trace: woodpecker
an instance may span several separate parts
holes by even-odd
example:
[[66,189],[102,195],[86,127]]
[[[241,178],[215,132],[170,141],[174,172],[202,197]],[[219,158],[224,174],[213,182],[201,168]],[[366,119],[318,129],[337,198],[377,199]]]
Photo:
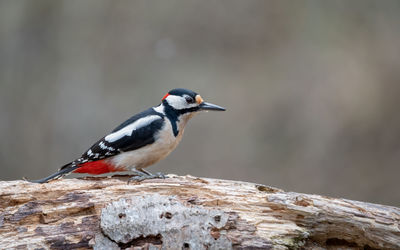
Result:
[[158,178],[166,178],[162,173],[153,174],[143,169],[163,159],[173,151],[182,139],[185,127],[189,119],[190,119],[201,111],[225,111],[225,108],[210,103],[204,102],[201,96],[195,92],[186,89],[178,88],[170,91],[163,97],[159,105],[148,109],[131,117],[113,130],[94,144],[79,158],[61,167],[59,171],[43,179],[31,181],[37,183],[44,183],[56,178],[60,178],[69,173],[76,173],[96,175],[114,172],[130,171],[136,174],[130,179],[140,181],[145,179]]

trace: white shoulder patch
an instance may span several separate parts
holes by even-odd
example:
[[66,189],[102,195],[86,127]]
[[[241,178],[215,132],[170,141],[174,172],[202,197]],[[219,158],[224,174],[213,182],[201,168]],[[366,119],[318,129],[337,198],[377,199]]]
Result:
[[136,130],[148,125],[152,122],[158,119],[162,119],[160,116],[156,115],[152,115],[147,117],[141,118],[130,124],[113,133],[110,134],[105,137],[105,140],[109,142],[114,142],[120,139],[125,136],[130,136],[134,130]]
[[154,107],[153,106],[153,110],[157,112],[165,115],[164,111],[164,107],[163,104],[158,105],[160,106]]

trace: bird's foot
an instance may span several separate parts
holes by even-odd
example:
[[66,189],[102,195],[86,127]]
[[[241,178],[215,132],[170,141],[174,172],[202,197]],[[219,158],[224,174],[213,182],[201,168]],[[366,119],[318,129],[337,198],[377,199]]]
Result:
[[140,182],[147,179],[164,179],[168,177],[164,174],[160,172],[158,172],[154,174],[150,173],[146,171],[146,173],[138,171],[134,171],[137,175],[132,177],[128,180],[128,184],[132,181]]

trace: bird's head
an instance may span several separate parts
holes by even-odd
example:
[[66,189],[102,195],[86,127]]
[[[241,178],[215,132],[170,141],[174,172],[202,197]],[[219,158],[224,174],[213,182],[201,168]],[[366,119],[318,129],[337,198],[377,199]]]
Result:
[[163,105],[171,108],[181,114],[190,114],[196,113],[200,111],[225,111],[225,108],[204,101],[201,96],[193,91],[181,88],[177,88],[170,91],[163,97],[162,101]]

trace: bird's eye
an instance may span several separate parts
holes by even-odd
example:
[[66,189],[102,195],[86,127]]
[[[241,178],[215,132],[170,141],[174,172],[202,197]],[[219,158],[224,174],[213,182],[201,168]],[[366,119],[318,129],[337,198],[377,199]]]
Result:
[[194,99],[192,97],[188,96],[185,97],[186,102],[190,104],[193,103],[194,103]]

